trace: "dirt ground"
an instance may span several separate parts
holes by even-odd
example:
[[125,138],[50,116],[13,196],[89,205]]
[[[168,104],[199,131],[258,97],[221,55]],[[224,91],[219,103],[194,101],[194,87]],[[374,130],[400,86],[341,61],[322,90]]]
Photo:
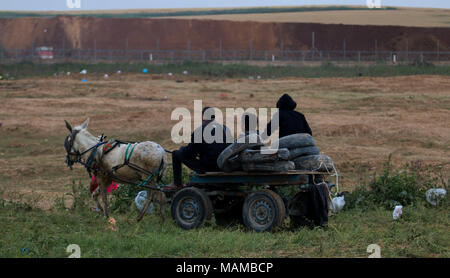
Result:
[[170,139],[171,128],[178,121],[171,121],[171,111],[177,107],[185,107],[192,111],[194,98],[202,100],[204,105],[222,108],[275,107],[276,100],[284,92],[291,94],[298,104],[297,110],[303,112],[310,124],[318,146],[322,152],[333,158],[340,174],[341,190],[350,190],[382,169],[390,153],[394,166],[401,166],[408,162],[448,176],[450,165],[450,78],[442,76],[420,76],[369,78],[323,78],[317,79],[293,78],[260,80],[238,79],[209,79],[200,77],[132,74],[112,75],[106,80],[102,75],[86,75],[87,82],[81,82],[82,76],[73,74],[46,78],[33,78],[11,81],[0,81],[0,190],[13,197],[23,194],[28,198],[34,198],[44,209],[52,206],[54,197],[69,191],[73,181],[88,183],[88,177],[83,167],[78,164],[72,172],[64,165],[65,153],[63,142],[68,133],[64,124],[65,118],[73,125],[81,124],[87,117],[91,118],[89,129],[95,136],[103,133],[110,138],[134,141],[153,140],[167,149],[179,148]]

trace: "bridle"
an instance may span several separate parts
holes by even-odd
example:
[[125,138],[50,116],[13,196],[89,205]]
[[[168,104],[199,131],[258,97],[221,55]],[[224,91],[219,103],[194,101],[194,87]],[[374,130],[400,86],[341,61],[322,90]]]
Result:
[[[94,176],[99,170],[104,174],[106,174],[118,181],[129,184],[133,184],[156,190],[161,190],[160,188],[146,185],[149,184],[155,175],[158,183],[161,180],[165,163],[163,158],[161,158],[161,162],[157,172],[153,173],[146,170],[135,164],[130,162],[130,159],[137,142],[130,142],[115,140],[107,150],[103,150],[99,159],[100,160],[113,149],[121,144],[126,144],[128,145],[123,163],[115,166],[111,172],[102,171],[98,162],[94,164],[95,158],[98,152],[98,147],[109,143],[111,142],[103,139],[107,138],[103,134],[98,138],[98,142],[93,146],[82,152],[78,150],[73,150],[73,146],[77,135],[81,130],[77,129],[72,129],[66,120],[66,125],[70,132],[70,133],[66,138],[64,144],[66,152],[66,157],[65,161],[68,167],[72,170],[72,166],[76,163],[82,164],[86,169],[90,177],[94,171]],[[140,182],[136,182],[123,179],[114,175],[115,171],[124,166],[128,166],[135,171],[149,176],[144,180],[140,179]],[[82,160],[82,156],[89,152],[91,152],[85,162]],[[70,159],[75,156],[74,160]]]
[[[93,146],[82,152],[77,150],[73,152],[73,146],[76,136],[81,130],[73,130],[70,135],[66,137],[64,144],[66,151],[66,163],[68,167],[72,170],[72,166],[76,163],[80,163],[85,167],[89,174],[94,170],[92,165],[96,156],[98,147],[107,143],[107,141],[103,141],[104,137],[103,135],[99,138],[99,142]],[[86,162],[81,161],[82,156],[91,151],[92,151],[88,158]],[[71,160],[71,156],[75,156],[75,160]]]
[[[64,144],[64,146],[66,150],[66,163],[68,167],[72,170],[72,166],[77,162],[81,161],[81,154],[78,150],[75,152],[73,152],[73,146],[76,135],[79,133],[79,130],[73,130],[66,138]],[[72,155],[72,156],[76,156],[76,160],[72,161],[70,156]]]

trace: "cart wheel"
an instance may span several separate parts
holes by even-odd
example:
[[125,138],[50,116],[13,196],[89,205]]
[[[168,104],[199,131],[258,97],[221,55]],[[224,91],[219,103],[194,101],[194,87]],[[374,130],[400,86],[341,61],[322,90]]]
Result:
[[203,190],[193,187],[188,187],[190,188],[185,188],[177,192],[173,198],[171,208],[171,213],[172,217],[180,227],[186,230],[192,229],[198,227],[202,223],[211,219],[212,210],[212,206],[210,198],[206,194]]
[[267,190],[262,190],[251,193],[246,199],[244,203],[242,212],[244,224],[249,228],[257,232],[268,231],[276,227],[281,226],[285,217],[285,206],[282,199],[278,194],[271,190],[265,189]]
[[308,226],[313,227],[313,218],[311,214],[311,198],[308,192],[299,192],[289,201],[288,208],[289,217],[290,217],[291,226],[295,228],[299,227]]

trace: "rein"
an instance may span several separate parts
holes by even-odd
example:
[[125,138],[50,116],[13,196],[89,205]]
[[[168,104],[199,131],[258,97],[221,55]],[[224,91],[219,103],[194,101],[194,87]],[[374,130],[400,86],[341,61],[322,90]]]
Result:
[[[102,171],[103,174],[107,174],[112,178],[118,181],[129,184],[134,184],[138,186],[146,187],[151,189],[160,190],[156,187],[146,185],[156,176],[158,181],[160,181],[162,177],[161,173],[164,166],[164,159],[162,159],[159,167],[157,173],[152,173],[144,169],[137,165],[129,162],[137,142],[126,142],[118,140],[115,140],[111,147],[103,152],[102,156],[100,157],[100,161],[104,156],[117,146],[121,144],[126,144],[128,145],[126,150],[124,162],[120,165],[114,166],[111,172]],[[108,141],[103,141],[104,137],[103,135],[99,138],[99,142],[81,153],[78,151],[74,152],[72,151],[73,143],[77,134],[80,131],[74,130],[66,139],[65,143],[66,153],[66,164],[72,171],[72,165],[76,163],[82,164],[86,169],[90,177],[92,177],[92,172],[98,172],[101,168],[93,166],[99,147],[110,142]],[[124,166],[128,166],[135,171],[148,176],[145,180],[139,178],[140,182],[127,181],[114,175],[116,171]],[[81,157],[90,151],[91,153],[85,163],[82,161]],[[71,154],[76,156],[76,160],[72,161],[70,158]]]

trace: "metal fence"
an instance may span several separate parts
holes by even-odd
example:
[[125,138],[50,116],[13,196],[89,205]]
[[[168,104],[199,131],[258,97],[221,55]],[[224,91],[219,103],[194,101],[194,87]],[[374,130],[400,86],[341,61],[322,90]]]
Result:
[[416,62],[420,63],[433,62],[450,62],[450,52],[430,51],[371,51],[339,50],[309,50],[305,51],[299,50],[150,50],[115,50],[93,49],[57,49],[51,50],[44,55],[35,49],[0,49],[0,62],[38,61],[43,60],[59,62],[63,61],[102,62],[122,62],[177,61],[288,61],[307,62],[311,61],[350,62],[376,62],[380,61],[396,63],[406,63]]

